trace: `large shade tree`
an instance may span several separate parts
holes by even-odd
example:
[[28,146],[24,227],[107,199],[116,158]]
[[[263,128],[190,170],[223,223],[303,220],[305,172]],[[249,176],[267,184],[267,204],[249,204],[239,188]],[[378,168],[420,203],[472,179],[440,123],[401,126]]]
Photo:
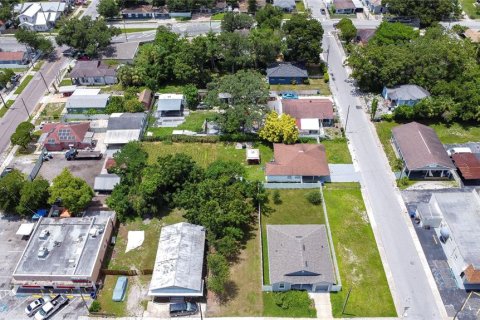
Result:
[[81,178],[73,176],[71,172],[66,167],[58,176],[54,178],[51,186],[49,189],[50,192],[49,203],[52,204],[61,199],[61,204],[73,214],[78,214],[90,203],[94,195],[93,189],[88,185],[86,181]]
[[322,51],[321,43],[323,36],[323,29],[319,21],[304,14],[294,14],[292,18],[284,23],[283,28],[285,36],[286,47],[285,54],[286,58],[290,61],[306,62],[311,63],[320,63],[320,54]]

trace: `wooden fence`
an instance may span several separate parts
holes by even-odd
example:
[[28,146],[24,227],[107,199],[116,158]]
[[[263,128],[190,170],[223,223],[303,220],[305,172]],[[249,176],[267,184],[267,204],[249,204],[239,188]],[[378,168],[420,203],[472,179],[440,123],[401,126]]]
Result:
[[129,276],[146,275],[150,275],[153,273],[153,269],[149,269],[135,270],[134,269],[130,270],[118,270],[106,269],[102,269],[101,272],[105,275],[118,275]]

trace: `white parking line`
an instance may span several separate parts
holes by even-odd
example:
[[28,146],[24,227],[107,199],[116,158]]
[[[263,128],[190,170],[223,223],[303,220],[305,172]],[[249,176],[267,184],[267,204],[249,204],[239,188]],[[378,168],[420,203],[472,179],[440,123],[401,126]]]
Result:
[[7,317],[6,317],[7,319],[9,314],[10,314],[21,306],[22,306],[23,303],[31,297],[27,297],[24,299],[12,309],[7,313]]

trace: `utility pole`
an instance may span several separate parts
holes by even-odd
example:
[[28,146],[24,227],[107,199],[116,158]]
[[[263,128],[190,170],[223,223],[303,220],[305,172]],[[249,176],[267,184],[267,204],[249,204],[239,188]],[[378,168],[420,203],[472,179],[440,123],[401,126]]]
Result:
[[1,94],[0,92],[0,98],[2,101],[5,107],[7,108],[7,105],[2,95]]
[[43,76],[43,75],[39,70],[39,73],[46,87],[48,92],[51,93],[49,89],[49,87],[46,82],[46,81]]
[[347,126],[348,122],[350,109],[351,105],[349,104],[347,112],[346,120],[345,125],[344,132],[346,136],[347,129]]
[[21,98],[23,104],[28,116],[28,118],[30,118],[30,114],[25,103],[23,98]]

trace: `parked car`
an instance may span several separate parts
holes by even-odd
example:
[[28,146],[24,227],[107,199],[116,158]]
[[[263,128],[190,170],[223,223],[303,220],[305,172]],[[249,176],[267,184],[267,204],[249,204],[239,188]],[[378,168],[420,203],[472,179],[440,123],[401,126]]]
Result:
[[32,317],[45,303],[49,301],[49,299],[47,298],[39,298],[31,302],[25,309],[25,313],[28,315],[26,316]]
[[113,301],[118,302],[123,301],[125,297],[125,294],[128,282],[128,278],[124,276],[122,276],[117,279],[116,285],[113,292],[112,299]]
[[18,82],[21,77],[21,74],[17,74],[13,75],[10,79],[10,82],[13,84]]
[[197,303],[193,302],[184,302],[180,303],[176,303],[170,304],[169,308],[170,314],[171,317],[184,316],[196,314],[198,311],[198,307]]
[[11,167],[6,167],[2,172],[0,175],[0,178],[2,178],[8,174],[9,173],[13,171],[13,168]]
[[320,10],[322,15],[325,15],[326,14],[326,10],[323,8]]
[[65,295],[61,294],[55,297],[50,301],[46,302],[39,310],[35,315],[35,320],[45,320],[50,318],[51,317],[68,303],[69,299]]

